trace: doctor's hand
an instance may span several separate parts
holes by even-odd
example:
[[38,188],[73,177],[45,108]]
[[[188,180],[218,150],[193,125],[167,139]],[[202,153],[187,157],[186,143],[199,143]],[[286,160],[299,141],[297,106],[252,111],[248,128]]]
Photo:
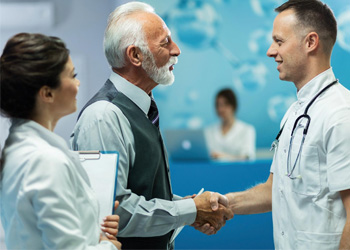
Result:
[[[229,201],[226,196],[222,195],[218,193],[211,192],[210,198],[211,208],[213,211],[217,211],[220,207],[222,205],[227,208],[229,207]],[[197,230],[205,234],[209,235],[216,234],[217,232],[217,230],[212,226],[208,223],[206,223],[202,225],[199,223],[196,222],[191,225],[192,226]],[[233,218],[233,214],[232,212],[232,216]]]
[[224,205],[225,207],[229,208],[229,200],[226,195],[223,195],[219,193],[216,193],[212,192],[211,194],[210,201],[211,207],[213,211],[215,211],[219,208],[220,204]]
[[192,225],[198,230],[204,233],[209,235],[217,233],[226,222],[226,220],[229,220],[233,218],[233,213],[228,207],[228,200],[221,200],[220,204],[218,203],[217,207],[213,210],[210,202],[213,192],[206,192],[196,197],[195,196],[194,200],[197,210],[197,216],[195,221]]
[[[119,249],[121,249],[121,245],[122,245],[117,239],[116,237],[118,233],[119,221],[119,216],[117,215],[108,215],[110,216],[106,216],[103,220],[103,223],[101,223],[101,229],[104,233],[104,236],[102,233],[100,236],[100,241],[104,240],[108,240],[109,241],[113,244]],[[115,203],[114,210],[116,210],[119,204],[119,203],[117,200]]]

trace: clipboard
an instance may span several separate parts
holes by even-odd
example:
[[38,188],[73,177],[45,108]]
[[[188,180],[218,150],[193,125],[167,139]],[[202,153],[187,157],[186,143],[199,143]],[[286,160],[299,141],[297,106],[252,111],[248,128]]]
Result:
[[78,151],[81,164],[87,173],[90,180],[90,183],[95,193],[99,203],[100,207],[99,220],[102,224],[103,218],[114,213],[114,205],[116,197],[116,192],[117,178],[119,157],[119,153],[116,151]]

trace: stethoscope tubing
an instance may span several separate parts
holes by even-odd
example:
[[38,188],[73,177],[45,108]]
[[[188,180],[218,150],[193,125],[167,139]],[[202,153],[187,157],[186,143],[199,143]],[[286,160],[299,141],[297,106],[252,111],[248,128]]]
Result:
[[[301,179],[301,174],[296,177],[292,176],[299,158],[301,154],[306,135],[307,135],[310,123],[311,123],[311,118],[308,114],[308,111],[311,106],[319,96],[332,86],[338,82],[338,80],[335,80],[322,89],[308,104],[305,109],[303,114],[298,117],[294,123],[293,128],[291,132],[291,137],[289,146],[288,150],[287,161],[287,171],[286,176],[287,176],[291,179]],[[291,170],[290,171],[291,152],[292,144],[294,137],[295,130],[301,119],[303,119],[304,118],[307,120],[303,131],[303,135],[300,147],[299,148],[297,156]],[[276,138],[272,144],[272,145],[271,149],[277,146],[279,141],[279,137],[280,137],[283,131],[286,121],[284,124],[277,135]]]
[[[329,84],[320,91],[308,104],[305,109],[303,114],[297,118],[294,124],[291,134],[292,135],[295,129],[298,122],[301,118],[307,118],[309,122],[307,124],[305,127],[303,134],[307,134],[311,118],[308,114],[308,111],[311,106],[318,97],[328,89],[339,81],[338,80],[337,78],[336,80]],[[284,124],[278,133],[275,139],[275,141],[278,141],[283,131],[285,124],[284,122]]]

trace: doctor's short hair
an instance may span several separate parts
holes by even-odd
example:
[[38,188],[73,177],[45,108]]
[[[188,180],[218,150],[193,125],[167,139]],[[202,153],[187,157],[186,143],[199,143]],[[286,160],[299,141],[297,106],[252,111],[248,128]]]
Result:
[[107,59],[112,68],[122,68],[125,64],[125,53],[128,46],[133,45],[140,47],[142,52],[145,47],[148,48],[148,46],[143,28],[143,22],[132,17],[133,14],[140,12],[153,13],[155,14],[154,8],[146,3],[138,2],[129,2],[118,7],[109,15],[107,27],[105,31],[104,40],[104,52]]
[[324,46],[324,52],[331,54],[334,45],[336,41],[337,33],[337,22],[335,17],[332,11],[327,4],[325,4],[319,0],[290,0],[275,9],[276,12],[280,13],[286,10],[290,9],[294,10],[296,16],[298,21],[298,30],[304,31],[308,32],[306,34],[302,34],[303,36],[312,31],[316,32],[319,36],[320,40]]
[[69,51],[62,40],[56,37],[48,36],[42,34],[26,33],[19,33],[8,40],[1,55],[0,74],[0,105],[2,115],[12,118],[22,118],[27,119],[31,116],[35,106],[37,95],[41,87],[46,86],[54,89],[60,86],[60,75],[69,59]]
[[229,105],[233,108],[234,112],[236,112],[238,108],[238,103],[237,98],[235,94],[232,89],[228,88],[223,88],[225,89],[221,89],[217,94],[215,100],[215,106],[217,109],[218,102],[218,98],[224,98]]

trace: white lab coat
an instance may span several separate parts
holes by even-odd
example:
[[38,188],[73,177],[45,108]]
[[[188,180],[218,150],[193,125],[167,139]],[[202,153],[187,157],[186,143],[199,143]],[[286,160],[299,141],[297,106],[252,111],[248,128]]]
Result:
[[3,155],[4,163],[3,176],[0,189],[1,207],[1,220],[5,233],[5,241],[8,249],[116,249],[112,243],[105,241],[99,243],[100,227],[98,219],[99,207],[94,193],[91,188],[87,175],[80,163],[77,153],[70,151],[62,138],[33,121],[16,119],[11,127],[9,136],[5,144]]
[[[298,91],[298,99],[290,108],[282,121],[281,126],[285,125],[276,151],[271,169],[273,174],[272,207],[275,249],[305,249],[328,250],[338,249],[346,218],[346,212],[339,191],[350,189],[350,157],[349,153],[350,147],[350,91],[338,83],[332,86],[316,99],[308,111],[311,121],[302,150],[292,176],[301,176],[297,179],[291,179],[286,176],[287,168],[288,153],[292,129],[296,120],[304,111],[307,105],[318,92],[336,79],[330,68],[313,79]],[[297,157],[301,144],[302,136],[307,119],[302,119],[296,128],[290,155],[291,169]]]

